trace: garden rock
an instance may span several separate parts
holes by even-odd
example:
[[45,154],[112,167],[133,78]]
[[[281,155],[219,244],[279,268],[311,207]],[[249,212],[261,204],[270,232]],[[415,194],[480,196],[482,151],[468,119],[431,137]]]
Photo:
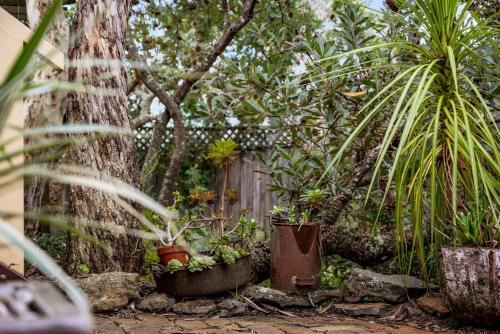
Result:
[[219,315],[222,317],[227,317],[238,316],[244,314],[247,310],[247,304],[242,302],[235,299],[226,299],[217,305],[220,311]]
[[449,315],[450,311],[444,303],[442,298],[434,296],[422,296],[416,300],[417,305],[425,312],[439,317],[445,317]]
[[286,292],[265,287],[254,285],[250,285],[244,289],[241,293],[245,296],[257,302],[262,302],[277,305],[284,308],[289,307],[308,307],[312,306],[311,303],[306,296],[294,293],[286,293]]
[[151,281],[143,279],[140,279],[139,282],[139,292],[142,298],[149,295],[157,291],[157,288],[155,283]]
[[426,286],[423,281],[414,277],[402,275],[385,275],[372,272],[372,271],[360,269],[354,269],[351,273],[348,282],[348,296],[347,300],[352,301],[356,300],[371,301],[384,301],[394,303],[400,303],[408,300],[408,298],[415,298],[423,295],[426,291]]
[[177,303],[173,305],[172,309],[175,313],[189,315],[196,315],[200,316],[203,315],[207,315],[213,312],[217,307],[213,301],[209,300],[194,300],[192,301],[188,301]]
[[282,291],[256,285],[249,285],[241,293],[245,296],[253,300],[253,301],[267,303],[280,306],[284,308],[291,307],[313,307],[313,305],[334,298],[342,297],[342,293],[338,291],[319,290],[308,294],[304,293],[304,294]]
[[160,293],[152,293],[144,298],[141,302],[137,304],[137,309],[148,312],[154,312],[169,311],[175,303],[175,299],[171,298],[164,294]]
[[250,246],[251,260],[252,282],[257,283],[269,278],[270,264],[270,245],[269,241],[261,241],[254,244]]
[[360,304],[342,303],[333,305],[335,312],[341,314],[353,317],[364,316],[368,316],[379,317],[384,315],[391,309],[391,305],[384,303],[364,303]]
[[139,274],[134,273],[114,272],[98,274],[93,274],[83,279],[77,280],[78,284],[88,298],[91,305],[95,312],[105,312],[120,309],[128,305],[133,300],[139,297]]
[[340,298],[344,297],[342,291],[338,290],[316,290],[314,291],[309,293],[308,296],[313,303],[316,304],[336,298]]

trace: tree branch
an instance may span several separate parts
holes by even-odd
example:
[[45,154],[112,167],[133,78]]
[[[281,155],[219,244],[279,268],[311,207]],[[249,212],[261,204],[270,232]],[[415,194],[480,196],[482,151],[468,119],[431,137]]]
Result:
[[230,26],[231,22],[230,21],[230,17],[228,5],[227,0],[222,0],[221,3],[222,8],[223,12],[224,20],[224,32],[228,30]]
[[181,103],[185,97],[189,92],[194,84],[210,69],[213,64],[226,48],[238,32],[249,22],[252,17],[257,0],[246,0],[244,6],[244,11],[238,20],[229,25],[228,29],[224,29],[222,36],[220,38],[215,44],[203,63],[188,72],[186,78],[182,83],[174,95],[174,98],[177,103]]
[[127,88],[127,96],[131,94],[137,87],[140,83],[141,82],[138,77],[137,74],[130,82]]
[[[135,69],[137,74],[148,89],[159,98],[160,102],[165,105],[166,111],[159,116],[146,115],[136,119],[131,122],[134,128],[140,127],[150,121],[157,119],[150,145],[142,171],[141,180],[145,191],[150,193],[152,189],[152,173],[160,155],[161,142],[170,118],[174,119],[175,143],[175,148],[170,161],[169,167],[163,180],[159,198],[161,203],[166,204],[170,203],[175,182],[180,171],[180,164],[185,150],[184,135],[184,123],[180,105],[195,83],[203,77],[237,34],[252,18],[257,0],[245,0],[243,12],[238,20],[231,24],[227,0],[222,0],[222,6],[225,24],[222,35],[215,43],[203,63],[188,71],[185,78],[172,96],[166,93],[155,80],[147,66]],[[128,41],[130,57],[135,60],[140,59],[133,41]]]
[[135,118],[130,121],[131,125],[132,128],[135,129],[139,128],[150,122],[158,119],[161,115],[162,114],[153,114],[155,115],[150,114],[146,114],[146,115],[139,116]]
[[[142,188],[146,193],[151,194],[153,189],[153,177],[154,167],[157,164],[160,154],[162,140],[172,113],[178,112],[179,107],[167,93],[161,88],[152,75],[147,65],[146,63],[141,67],[135,69],[137,75],[144,84],[160,101],[165,107],[165,111],[160,115],[148,115],[141,117],[142,125],[154,119],[158,119],[154,128],[148,151],[141,171],[141,182]],[[133,42],[129,39],[128,43],[129,57],[134,60],[138,61],[139,57],[137,49]],[[131,122],[134,128],[138,127],[137,119]],[[176,116],[177,122],[179,121],[178,115]],[[181,116],[180,121],[183,121]],[[181,127],[184,128],[182,123]]]

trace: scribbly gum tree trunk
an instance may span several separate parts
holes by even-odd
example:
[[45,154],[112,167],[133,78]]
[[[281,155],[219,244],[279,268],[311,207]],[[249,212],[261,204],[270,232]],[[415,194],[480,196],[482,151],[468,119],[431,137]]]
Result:
[[[33,128],[61,124],[63,111],[62,103],[64,94],[60,92],[55,91],[50,93],[39,95],[26,99],[24,105],[26,117],[25,118],[25,128]],[[24,194],[25,212],[33,212],[41,208],[42,201],[47,185],[47,181],[43,178],[39,177],[34,177],[26,180]],[[64,52],[66,51],[69,34],[69,28],[64,16],[62,6],[55,16],[47,33],[45,39]],[[26,3],[28,20],[31,28],[35,29],[38,25],[47,9],[53,0],[28,0]],[[65,73],[57,70],[49,66],[45,66],[36,72],[33,78],[32,83],[42,82],[50,80],[65,80]],[[51,154],[51,150],[46,150],[42,151],[34,151],[25,153],[25,160],[27,163],[34,162],[48,162],[43,159]],[[29,236],[33,236],[39,233],[40,227],[37,220],[31,219],[26,219],[25,226],[25,233]],[[25,144],[26,147],[37,143],[49,137],[49,135],[37,137],[25,137]]]
[[[102,124],[131,129],[127,113],[127,75],[125,63],[125,41],[130,0],[80,0],[71,29],[72,43],[69,48],[68,55],[69,61],[110,61],[104,64],[74,64],[68,70],[69,80],[86,84],[102,90],[112,90],[112,95],[100,95],[72,92],[68,96],[66,117],[69,123]],[[68,240],[67,269],[71,274],[77,272],[81,264],[87,264],[91,272],[120,271],[139,271],[143,263],[143,245],[141,240],[122,234],[109,233],[101,229],[78,226],[88,234],[108,246],[110,251],[75,236],[70,236]],[[134,142],[132,136],[122,136],[112,136],[85,144],[72,151],[68,158],[69,163],[117,178],[139,189],[139,169],[136,163]],[[114,224],[136,229],[140,228],[139,222],[123,209],[111,195],[79,186],[72,186],[70,193],[70,211],[73,216],[104,224]]]

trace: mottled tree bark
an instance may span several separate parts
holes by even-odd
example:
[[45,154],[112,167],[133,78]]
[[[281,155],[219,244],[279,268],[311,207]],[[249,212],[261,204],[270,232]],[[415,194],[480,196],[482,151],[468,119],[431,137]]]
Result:
[[[63,111],[62,103],[64,95],[59,92],[55,91],[50,93],[44,94],[26,99],[24,104],[25,112],[25,117],[24,128],[33,128],[61,124]],[[24,196],[25,212],[36,212],[41,208],[43,195],[47,187],[47,179],[40,177],[33,177],[25,181]],[[64,52],[66,51],[69,32],[69,28],[65,19],[62,6],[54,17],[51,25],[45,37],[46,40]],[[36,28],[52,0],[27,0],[26,5],[29,24],[32,29]],[[62,79],[66,75],[59,70],[47,65],[36,72],[31,83],[45,82],[43,81]],[[53,161],[49,158],[53,152],[52,150],[45,150],[41,151],[34,151],[25,153],[25,162],[28,164],[35,162],[45,162],[51,164]],[[25,234],[28,236],[33,236],[39,233],[40,229],[38,221],[34,219],[26,219],[25,224]],[[27,147],[50,137],[50,134],[45,136],[29,137],[25,137],[25,146]]]
[[[108,64],[84,64],[72,65],[68,70],[69,80],[84,83],[103,90],[113,89],[112,95],[101,95],[73,92],[68,95],[66,116],[69,123],[96,124],[105,124],[130,129],[130,124],[127,113],[127,73],[125,65],[125,41],[130,0],[80,0],[71,29],[72,43],[69,48],[68,57],[70,61],[109,60]],[[68,237],[67,270],[71,273],[76,273],[81,264],[87,264],[91,272],[120,271],[139,271],[143,263],[143,245],[141,240],[122,234],[118,235],[94,228],[79,226],[87,235],[99,240],[109,247],[110,251],[75,236]],[[136,161],[135,148],[132,136],[121,135],[109,137],[90,142],[75,149],[68,156],[67,162],[101,173],[102,177],[113,176],[139,189],[139,169]],[[115,224],[129,228],[139,228],[140,224],[118,204],[113,196],[92,189],[73,185],[70,192],[70,212],[76,217],[96,221],[102,224]]]
[[455,319],[463,323],[474,323],[483,326],[491,326],[499,329],[500,311],[500,250],[492,248],[468,247],[452,247],[454,248],[443,247],[441,250],[441,262],[442,291],[447,300]]

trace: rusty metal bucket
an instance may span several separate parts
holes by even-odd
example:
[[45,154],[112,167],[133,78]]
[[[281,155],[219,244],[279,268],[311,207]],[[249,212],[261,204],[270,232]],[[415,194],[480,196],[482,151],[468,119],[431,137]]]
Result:
[[307,291],[319,288],[320,282],[319,274],[321,261],[320,260],[320,227],[316,224],[301,225],[280,223],[271,223],[271,287],[275,289],[290,291]]

